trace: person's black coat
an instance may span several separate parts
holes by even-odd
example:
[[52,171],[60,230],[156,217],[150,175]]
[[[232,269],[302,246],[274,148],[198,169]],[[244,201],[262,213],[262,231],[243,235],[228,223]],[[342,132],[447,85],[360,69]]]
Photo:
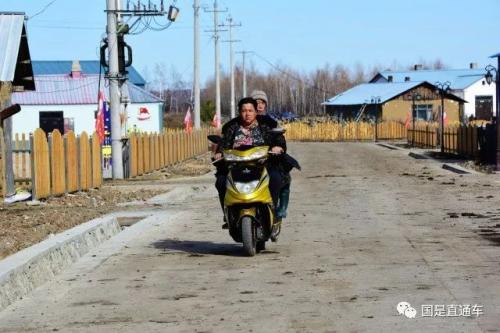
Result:
[[[257,115],[257,122],[263,136],[265,144],[271,147],[278,146],[282,148],[286,153],[286,141],[284,135],[281,133],[273,133],[272,130],[277,127],[277,123],[274,119],[267,115]],[[240,126],[240,116],[232,119],[225,124],[222,128],[222,137],[221,141],[218,145],[216,151],[218,153],[222,153],[223,150],[228,149],[232,149],[233,147],[236,132]]]

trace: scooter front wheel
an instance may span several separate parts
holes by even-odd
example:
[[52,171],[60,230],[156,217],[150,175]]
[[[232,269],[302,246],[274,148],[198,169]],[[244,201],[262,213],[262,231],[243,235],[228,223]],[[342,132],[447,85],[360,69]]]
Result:
[[241,221],[242,238],[244,251],[246,255],[251,256],[255,256],[256,252],[256,237],[252,219],[248,216],[244,216]]

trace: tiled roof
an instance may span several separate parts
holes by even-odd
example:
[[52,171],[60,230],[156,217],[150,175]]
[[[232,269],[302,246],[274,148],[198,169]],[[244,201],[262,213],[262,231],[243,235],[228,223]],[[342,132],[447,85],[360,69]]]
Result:
[[[69,74],[71,71],[73,61],[67,60],[50,60],[42,61],[36,60],[38,61],[33,61],[33,69],[35,75],[44,75],[65,74]],[[83,74],[96,74],[96,75],[100,73],[100,62],[93,60],[81,60],[79,61]],[[133,66],[127,68],[128,73],[129,81],[136,85],[143,87],[145,86],[146,82],[143,77],[139,74]],[[104,69],[102,69],[101,73],[104,73]]]
[[[81,77],[73,78],[69,75],[41,75],[35,76],[35,82],[37,87],[36,91],[31,92],[13,93],[12,98],[12,102],[22,105],[64,105],[87,104],[96,104],[99,87],[99,75],[88,75],[82,74]],[[128,84],[129,96],[132,103],[160,103],[163,101],[143,89],[132,84]],[[106,96],[109,96],[108,84],[107,80],[102,79],[100,84],[101,90],[105,91]]]

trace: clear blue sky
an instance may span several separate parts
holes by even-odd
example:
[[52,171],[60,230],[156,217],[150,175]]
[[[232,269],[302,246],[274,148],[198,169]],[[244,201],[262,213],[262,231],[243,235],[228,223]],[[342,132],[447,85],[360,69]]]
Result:
[[[500,0],[323,0],[296,1],[288,0],[219,0],[219,7],[227,8],[237,22],[241,22],[243,26],[235,30],[235,37],[243,42],[236,44],[236,50],[246,49],[255,51],[272,62],[287,65],[300,70],[307,71],[326,64],[343,64],[353,69],[358,62],[368,68],[378,64],[387,67],[396,62],[404,66],[415,63],[422,59],[431,61],[439,58],[446,64],[454,68],[465,68],[471,62],[478,62],[481,67],[492,61],[487,57],[500,51]],[[99,41],[105,30],[106,18],[104,12],[106,0],[56,0],[51,6],[28,22],[30,48],[33,60],[97,59]],[[181,12],[177,22],[165,31],[147,31],[140,35],[128,37],[127,41],[134,49],[134,66],[141,72],[148,66],[151,71],[156,63],[163,63],[167,68],[174,67],[190,82],[192,73],[193,18],[192,1],[177,0]],[[40,10],[52,0],[0,0],[0,11],[24,11],[29,17]],[[202,32],[202,80],[206,79],[213,75],[213,44],[209,33]],[[212,28],[213,20],[212,14],[201,12],[201,30]],[[228,64],[228,44],[221,43],[221,63],[225,69]],[[254,65],[262,71],[268,71],[269,65],[253,56]],[[206,0],[201,3],[209,8],[213,2]],[[226,16],[223,12],[220,17],[221,22]]]

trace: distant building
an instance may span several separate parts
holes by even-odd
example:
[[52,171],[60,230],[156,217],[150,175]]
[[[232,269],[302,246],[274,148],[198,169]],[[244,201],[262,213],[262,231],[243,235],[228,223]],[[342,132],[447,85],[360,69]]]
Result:
[[[344,120],[353,120],[357,119],[368,120],[374,120],[377,114],[379,121],[395,121],[404,122],[413,117],[412,114],[413,103],[412,94],[416,93],[421,97],[415,101],[416,120],[429,121],[440,121],[441,96],[436,93],[436,87],[428,82],[401,82],[399,83],[389,82],[375,84],[367,83],[358,85],[330,99],[323,103],[326,107],[326,112],[331,116]],[[448,122],[458,122],[463,111],[464,100],[452,94],[446,94],[444,100],[445,113]]]
[[487,84],[484,77],[486,73],[484,69],[478,69],[476,64],[471,63],[468,69],[451,69],[429,70],[422,70],[420,65],[415,65],[414,70],[410,71],[384,71],[380,72],[371,79],[369,83],[383,83],[392,82],[396,83],[407,82],[419,82],[426,81],[432,84],[439,82],[443,83],[449,81],[453,94],[468,102],[465,104],[463,116],[466,118],[473,116],[478,119],[490,120],[492,116],[496,114],[495,82],[490,85]]
[[[32,92],[16,93],[12,94],[12,101],[21,105],[22,111],[13,117],[13,132],[31,132],[40,127],[48,133],[57,128],[62,133],[72,129],[77,134],[85,131],[90,134],[94,131],[98,105],[98,92],[103,91],[107,100],[109,100],[109,84],[104,78],[104,72],[99,77],[99,63],[90,61],[80,63],[76,61],[72,63],[65,61],[34,61],[34,81],[38,90]],[[128,101],[125,113],[122,109],[123,115],[127,115],[127,128],[140,131],[159,132],[163,129],[163,101],[143,89],[145,81],[134,69],[130,67],[129,72],[130,81],[124,93],[128,95]],[[86,67],[90,72],[85,72]]]

